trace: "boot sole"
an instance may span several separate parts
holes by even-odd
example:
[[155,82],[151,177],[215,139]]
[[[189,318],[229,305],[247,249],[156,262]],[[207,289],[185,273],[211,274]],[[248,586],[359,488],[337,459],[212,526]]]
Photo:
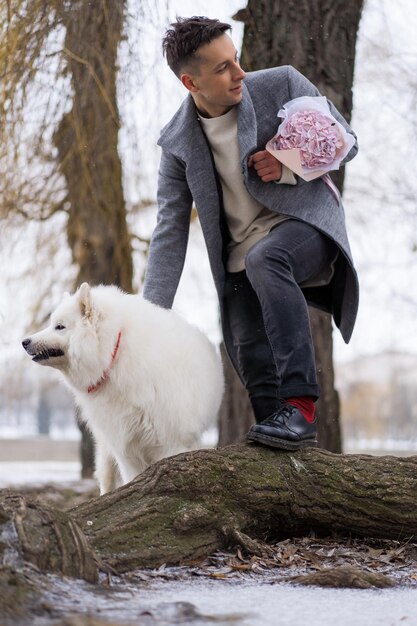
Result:
[[246,439],[250,441],[254,441],[268,446],[286,450],[296,450],[308,447],[317,447],[317,439],[306,439],[298,441],[291,441],[277,438],[266,435],[262,435],[258,433],[253,433],[251,432],[246,435]]

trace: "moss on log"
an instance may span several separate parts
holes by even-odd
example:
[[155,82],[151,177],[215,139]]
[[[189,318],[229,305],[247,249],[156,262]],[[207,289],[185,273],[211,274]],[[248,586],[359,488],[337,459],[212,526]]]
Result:
[[104,497],[96,499],[73,510],[72,514],[101,558],[119,571],[125,571],[135,567],[153,567],[164,563],[178,563],[206,555],[230,542],[247,544],[247,540],[267,540],[303,535],[312,530],[319,534],[336,533],[361,537],[408,538],[417,535],[417,458],[374,457],[363,455],[336,455],[322,450],[312,449],[295,452],[283,452],[255,445],[242,444],[215,450],[201,450],[166,459],[151,467],[132,483]]
[[[64,547],[68,554],[71,533],[75,533],[74,542],[92,558],[91,547],[102,565],[123,572],[140,567],[154,567],[163,563],[176,564],[205,556],[228,545],[242,545],[246,550],[256,552],[259,541],[306,535],[312,530],[321,535],[333,534],[390,539],[407,539],[417,536],[417,458],[375,457],[363,455],[338,455],[315,449],[293,452],[283,452],[255,445],[242,444],[215,450],[202,450],[179,455],[155,464],[131,483],[105,496],[96,498],[71,510],[66,517],[38,504],[37,513],[27,522],[37,527],[37,545],[44,545],[42,525],[46,519],[46,533],[67,523],[72,530],[65,535]],[[18,533],[22,555],[31,557],[36,550],[27,548],[25,534]],[[90,571],[78,554],[78,575]],[[19,497],[15,502],[14,521],[25,501]],[[53,565],[57,569],[69,560],[55,556]],[[13,507],[10,494],[6,507],[9,522]],[[54,530],[57,540],[52,544],[56,550],[63,532]]]

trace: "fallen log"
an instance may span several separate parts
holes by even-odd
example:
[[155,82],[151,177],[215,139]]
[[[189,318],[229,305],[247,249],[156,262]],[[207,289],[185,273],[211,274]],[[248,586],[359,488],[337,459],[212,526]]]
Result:
[[[178,564],[205,556],[221,548],[239,545],[249,552],[262,550],[261,542],[304,535],[312,531],[320,535],[335,534],[362,537],[406,540],[417,536],[417,458],[375,457],[364,455],[338,455],[314,448],[296,452],[283,452],[255,445],[241,444],[214,450],[202,450],[179,455],[153,465],[131,483],[105,496],[96,498],[69,511],[67,517],[72,532],[63,533],[59,524],[59,540],[54,545],[54,551],[61,540],[65,554],[78,554],[80,577],[86,571],[94,577],[79,554],[85,538],[101,567],[123,572],[141,567],[156,567],[163,563]],[[42,533],[42,516],[28,518],[28,529],[20,517],[20,537],[26,537],[31,528],[38,523],[36,533]],[[0,525],[6,510],[8,522],[13,508],[13,496],[9,493],[0,498]],[[60,561],[55,555],[52,567],[59,568]],[[52,509],[48,509],[47,519],[54,515]],[[18,509],[23,507],[20,497]]]
[[82,578],[91,582],[96,582],[98,577],[97,565],[94,554],[87,541],[85,536],[72,517],[65,513],[43,505],[35,501],[8,490],[2,490],[0,497],[0,566],[10,567],[18,570],[24,563],[29,563],[42,571],[48,571],[59,572],[65,575]]

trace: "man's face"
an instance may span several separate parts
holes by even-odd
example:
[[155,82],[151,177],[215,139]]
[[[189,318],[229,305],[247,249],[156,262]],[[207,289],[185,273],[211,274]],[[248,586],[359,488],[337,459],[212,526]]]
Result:
[[240,67],[235,47],[230,37],[224,34],[198,49],[195,70],[185,71],[181,76],[181,80],[186,87],[190,91],[198,110],[207,117],[216,117],[222,115],[242,100],[242,81],[246,74]]

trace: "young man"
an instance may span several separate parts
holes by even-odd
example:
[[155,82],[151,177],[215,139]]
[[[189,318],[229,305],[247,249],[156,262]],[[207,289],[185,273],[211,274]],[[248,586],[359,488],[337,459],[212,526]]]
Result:
[[[318,90],[291,66],[285,66],[245,74],[239,64],[236,50],[228,33],[230,25],[203,16],[177,20],[166,33],[162,44],[168,63],[189,93],[181,107],[162,131],[159,141],[162,151],[158,188],[158,222],[152,238],[143,296],[167,309],[172,305],[182,271],[187,246],[191,208],[194,200],[199,215],[221,308],[224,339],[230,357],[248,391],[257,422],[248,433],[248,438],[277,448],[294,449],[316,444],[316,421],[314,417],[314,402],[319,396],[307,305],[307,301],[331,312],[346,342],[350,339],[358,306],[358,282],[351,258],[340,199],[322,178],[308,182],[296,177],[265,150],[266,142],[276,134],[278,110],[291,99],[301,96],[320,96]],[[349,133],[354,133],[330,102],[330,111]],[[345,161],[357,155],[356,142]]]

